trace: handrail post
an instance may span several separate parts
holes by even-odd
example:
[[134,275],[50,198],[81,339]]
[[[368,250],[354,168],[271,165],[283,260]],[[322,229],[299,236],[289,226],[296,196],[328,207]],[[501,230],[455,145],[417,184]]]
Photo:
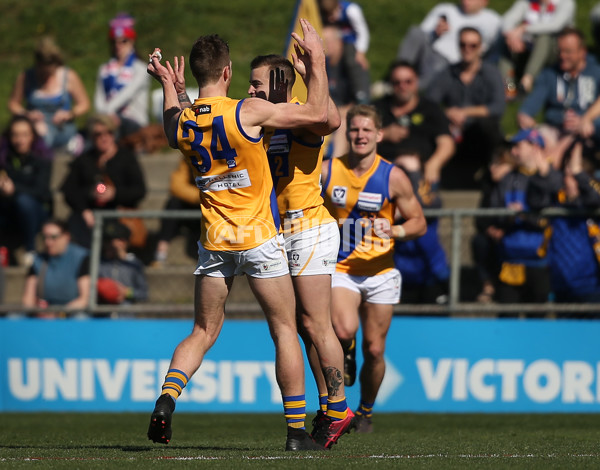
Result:
[[95,223],[92,232],[92,240],[90,258],[90,288],[89,309],[89,313],[93,314],[97,306],[97,282],[99,273],[99,269],[102,241],[102,234],[104,218],[101,212],[97,211],[94,211],[94,217]]
[[451,313],[459,302],[460,288],[460,272],[462,225],[462,213],[459,209],[452,212],[452,227],[451,250],[450,276],[449,295],[449,306]]

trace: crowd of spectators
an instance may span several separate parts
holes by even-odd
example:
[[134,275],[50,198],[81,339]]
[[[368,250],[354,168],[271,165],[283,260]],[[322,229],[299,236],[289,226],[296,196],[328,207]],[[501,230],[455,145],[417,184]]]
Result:
[[[107,37],[112,57],[98,69],[92,109],[89,96],[78,73],[67,65],[62,51],[52,36],[42,36],[35,47],[33,66],[18,74],[8,101],[11,120],[0,137],[0,244],[3,265],[20,264],[28,268],[22,300],[23,306],[34,310],[36,316],[55,316],[42,311],[48,306],[59,305],[72,312],[88,307],[90,291],[89,254],[95,209],[113,209],[134,210],[146,194],[146,183],[134,148],[125,144],[127,138],[149,124],[149,98],[150,78],[146,71],[146,64],[135,51],[135,19],[124,12],[110,20]],[[130,245],[139,238],[140,230],[131,231],[125,224],[135,223],[143,229],[143,221],[129,216],[105,229],[105,240],[97,290],[99,303],[129,303],[148,299],[142,263],[129,252]],[[66,221],[53,218],[54,198],[51,188],[53,160],[58,152],[73,156],[59,190],[71,212]],[[78,129],[78,118],[87,119],[87,126]],[[0,291],[4,292],[4,272],[2,272]]]
[[[599,265],[593,248],[600,245],[600,233],[593,218],[543,218],[535,212],[556,205],[589,209],[597,208],[600,186],[596,182],[600,167],[597,156],[600,142],[600,69],[595,55],[589,50],[583,31],[574,27],[576,3],[571,0],[515,0],[507,12],[496,12],[487,0],[464,0],[438,4],[404,34],[390,68],[384,95],[373,100],[383,119],[383,138],[377,152],[407,172],[424,208],[440,206],[438,190],[474,190],[480,193],[480,207],[510,209],[525,213],[516,217],[477,218],[471,246],[479,292],[474,301],[510,303],[560,301],[595,301]],[[395,256],[398,268],[404,275],[403,301],[440,303],[447,297],[448,263],[439,241],[437,219],[428,219],[428,235],[410,243],[398,243]],[[516,110],[517,133],[509,136],[501,126],[509,103]],[[600,5],[589,13],[594,39],[600,39]],[[576,257],[568,254],[574,239],[585,248]]]
[[[383,94],[374,92],[368,57],[370,36],[368,21],[357,1],[319,0],[331,96],[342,114],[354,104],[373,103],[383,119],[383,138],[377,152],[406,172],[424,209],[442,207],[441,190],[474,190],[480,193],[480,207],[512,209],[527,212],[555,206],[591,209],[600,206],[600,160],[600,66],[595,53],[600,43],[600,3],[589,14],[593,44],[587,44],[585,34],[574,26],[576,4],[575,0],[516,0],[506,12],[495,11],[489,0],[465,0],[438,3],[423,19],[399,36],[397,56],[391,58]],[[7,104],[13,116],[0,139],[0,246],[22,244],[25,254],[17,260],[11,252],[7,262],[25,264],[29,270],[22,304],[37,308],[52,300],[69,305],[84,305],[89,291],[89,265],[87,260],[95,209],[135,209],[146,195],[146,183],[135,152],[120,139],[139,132],[149,124],[149,75],[134,46],[137,36],[134,17],[121,12],[107,25],[111,57],[99,67],[92,101],[89,97],[78,74],[66,64],[62,51],[50,36],[41,38],[34,52],[34,66],[18,75]],[[599,301],[600,297],[600,229],[594,217],[545,217],[527,213],[514,217],[476,219],[471,248],[480,293],[473,300],[487,302]],[[427,235],[413,242],[396,244],[395,260],[404,277],[404,303],[445,303],[448,291],[449,265],[438,232],[438,219],[429,218]],[[122,221],[104,241],[102,273],[121,272],[113,282],[98,283],[99,301],[105,289],[114,303],[142,301],[147,298],[142,262],[131,257],[132,232]],[[170,243],[182,226],[187,227],[189,254],[193,256],[198,220],[164,219],[153,250],[155,267],[167,262]],[[71,212],[66,222],[54,220],[50,176],[54,155],[65,150],[74,156],[60,189]],[[198,193],[184,161],[172,174],[167,209],[195,209]],[[58,278],[43,279],[68,252],[72,279],[50,294],[64,294],[68,286],[70,298],[53,299],[43,290]],[[331,137],[326,157],[334,158],[346,153],[344,128]],[[516,112],[517,133],[509,136],[501,126],[509,103]],[[90,116],[84,129],[76,129],[77,118]]]

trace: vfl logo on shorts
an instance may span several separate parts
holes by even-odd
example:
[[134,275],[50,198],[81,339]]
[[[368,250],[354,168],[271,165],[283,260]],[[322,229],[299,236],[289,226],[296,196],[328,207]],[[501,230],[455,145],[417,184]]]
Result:
[[340,207],[345,207],[346,205],[347,192],[347,188],[343,186],[333,186],[331,198],[333,204]]
[[204,114],[210,114],[211,112],[211,105],[205,105],[207,104],[203,105],[199,105],[199,106],[194,108],[194,112],[196,116]]

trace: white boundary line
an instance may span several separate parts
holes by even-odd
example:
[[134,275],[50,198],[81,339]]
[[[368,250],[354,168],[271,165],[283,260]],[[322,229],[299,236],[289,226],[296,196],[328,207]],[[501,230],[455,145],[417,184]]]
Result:
[[[455,455],[447,454],[416,454],[412,455],[375,455],[353,456],[351,455],[339,456],[348,459],[380,459],[387,460],[449,458],[474,459],[503,459],[507,458],[526,459],[551,458],[600,458],[600,454],[481,454],[459,454]],[[158,456],[154,457],[130,458],[112,458],[92,457],[88,458],[82,457],[26,457],[0,458],[0,462],[31,461],[56,460],[57,461],[120,461],[125,460],[129,461],[158,460],[191,461],[195,461],[230,460],[230,457],[204,456],[175,456],[171,457],[167,456]],[[304,455],[296,455],[286,456],[243,456],[239,459],[262,461],[260,460],[284,460],[325,459],[338,456],[334,454]]]

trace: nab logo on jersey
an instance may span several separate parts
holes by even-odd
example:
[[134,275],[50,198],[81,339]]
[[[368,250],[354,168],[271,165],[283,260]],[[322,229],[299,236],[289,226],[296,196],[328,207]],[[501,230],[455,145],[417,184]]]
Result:
[[211,105],[200,105],[194,109],[195,115],[208,114],[212,113],[211,112]]
[[346,203],[347,192],[347,188],[342,186],[334,186],[332,192],[331,199],[333,204],[340,207],[345,207]]

